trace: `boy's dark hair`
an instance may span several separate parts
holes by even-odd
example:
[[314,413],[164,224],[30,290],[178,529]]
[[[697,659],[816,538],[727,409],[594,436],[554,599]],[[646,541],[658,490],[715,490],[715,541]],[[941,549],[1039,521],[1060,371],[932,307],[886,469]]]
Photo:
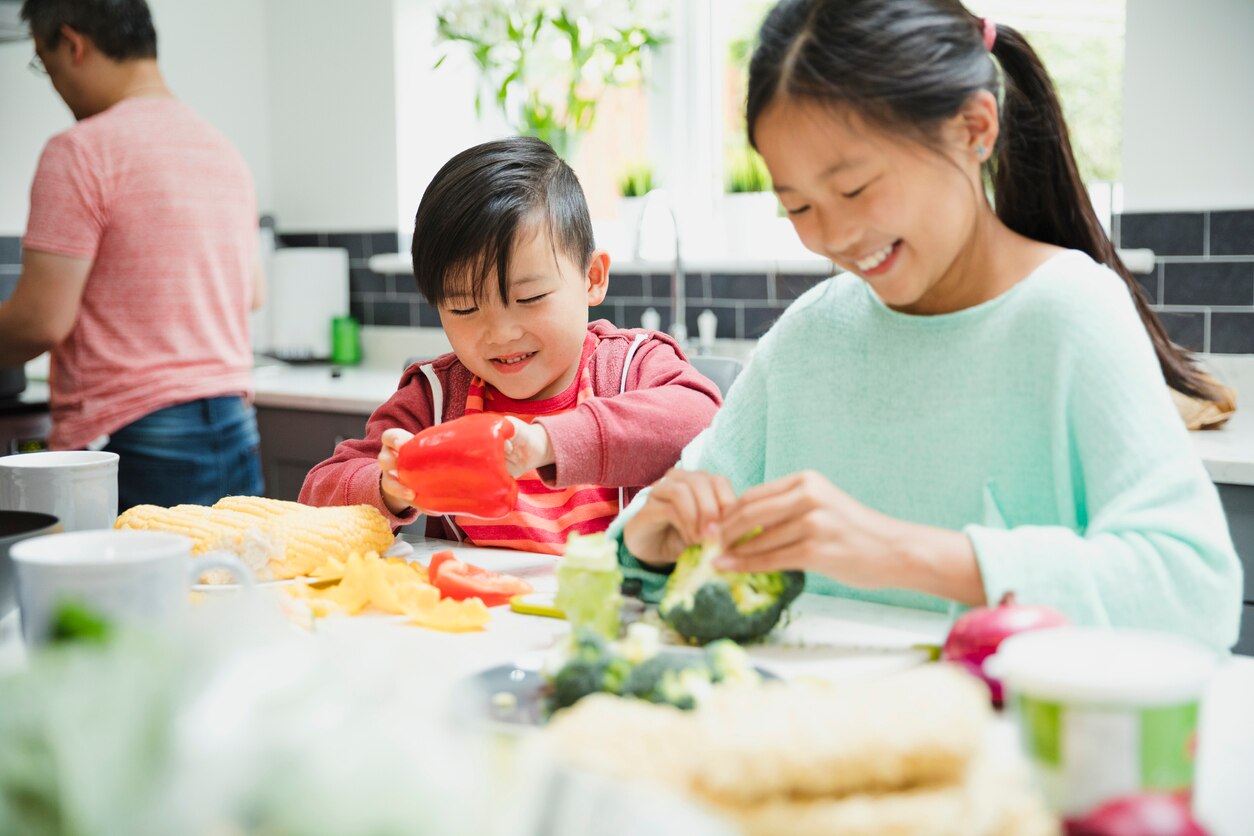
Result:
[[1004,76],[1004,101],[998,70],[983,40],[983,22],[956,0],[781,0],[764,20],[750,66],[746,113],[751,143],[756,122],[776,96],[849,109],[875,127],[931,143],[940,122],[956,114],[971,95],[983,89],[999,97],[1002,129],[989,167],[995,212],[1010,229],[1032,239],[1082,251],[1123,277],[1150,337],[1168,385],[1182,393],[1211,400],[1219,395],[1198,373],[1188,352],[1173,344],[1098,220],[1078,170],[1057,94],[1042,62],[1022,35],[1009,26],[997,25],[992,53]]
[[416,216],[412,248],[414,271],[419,289],[428,302],[437,306],[449,295],[466,293],[479,302],[488,279],[494,272],[502,303],[508,304],[507,266],[516,238],[531,224],[542,219],[547,228],[556,258],[559,249],[583,270],[589,265],[594,248],[592,226],[584,194],[575,173],[544,141],[529,137],[514,137],[477,145],[454,156],[436,174],[422,197]]
[[157,55],[157,37],[150,11],[145,0],[24,0],[21,11],[21,18],[29,23],[32,34],[50,49],[55,49],[60,42],[62,25],[66,25],[90,38],[97,48],[108,57],[116,61],[132,59],[155,59]]

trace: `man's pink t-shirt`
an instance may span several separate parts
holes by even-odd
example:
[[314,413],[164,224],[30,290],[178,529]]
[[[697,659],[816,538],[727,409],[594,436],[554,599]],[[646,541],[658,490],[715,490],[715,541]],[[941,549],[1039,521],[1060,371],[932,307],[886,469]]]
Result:
[[44,149],[32,187],[29,223],[23,243],[25,249],[93,260],[76,322],[68,338],[53,350],[50,379],[53,430],[49,445],[55,449],[79,448],[156,410],[200,398],[234,394],[251,396],[249,317],[253,295],[253,270],[258,252],[256,201],[251,175],[238,152],[222,134],[174,98],[129,98],[55,136]]

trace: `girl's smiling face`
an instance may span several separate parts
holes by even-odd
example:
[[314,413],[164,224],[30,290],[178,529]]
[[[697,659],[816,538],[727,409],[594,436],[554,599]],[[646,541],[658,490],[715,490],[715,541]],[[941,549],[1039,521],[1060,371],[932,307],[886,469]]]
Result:
[[523,225],[511,249],[507,271],[509,304],[502,304],[494,277],[485,281],[478,301],[467,293],[450,293],[438,308],[442,325],[458,358],[472,372],[501,393],[515,400],[541,400],[559,394],[575,379],[588,325],[588,307],[602,302],[608,283],[608,256],[602,251],[594,252],[587,271],[572,262],[568,255],[553,244],[545,222],[536,220]]
[[777,194],[805,247],[863,278],[887,306],[908,313],[941,313],[967,306],[973,290],[968,269],[972,241],[989,208],[982,195],[977,141],[993,140],[974,136],[968,119],[959,114],[941,125],[939,149],[868,127],[856,114],[781,96],[758,119],[754,132],[756,144],[770,171]]

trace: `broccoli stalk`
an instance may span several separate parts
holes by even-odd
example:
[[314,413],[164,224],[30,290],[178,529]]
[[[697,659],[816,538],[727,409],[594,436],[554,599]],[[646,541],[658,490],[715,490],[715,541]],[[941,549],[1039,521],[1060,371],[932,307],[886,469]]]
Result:
[[724,637],[740,642],[756,641],[766,636],[775,626],[786,609],[804,588],[804,573],[797,571],[750,573],[723,572],[714,568],[713,562],[720,552],[715,544],[690,546],[682,553],[668,582],[658,609],[661,618],[687,641],[701,645]]

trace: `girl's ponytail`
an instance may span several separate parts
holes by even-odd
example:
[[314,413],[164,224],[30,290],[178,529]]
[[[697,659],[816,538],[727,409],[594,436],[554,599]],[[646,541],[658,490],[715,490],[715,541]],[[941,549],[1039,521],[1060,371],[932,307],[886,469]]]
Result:
[[1014,28],[998,25],[992,51],[1003,71],[1004,97],[1001,108],[1002,128],[991,170],[996,214],[1009,228],[1029,238],[1085,252],[1097,262],[1105,264],[1123,278],[1152,341],[1168,386],[1184,394],[1209,400],[1217,398],[1215,390],[1197,370],[1189,353],[1172,343],[1141,288],[1122,261],[1096,216],[1076,163],[1060,103],[1045,68],[1028,42]]

